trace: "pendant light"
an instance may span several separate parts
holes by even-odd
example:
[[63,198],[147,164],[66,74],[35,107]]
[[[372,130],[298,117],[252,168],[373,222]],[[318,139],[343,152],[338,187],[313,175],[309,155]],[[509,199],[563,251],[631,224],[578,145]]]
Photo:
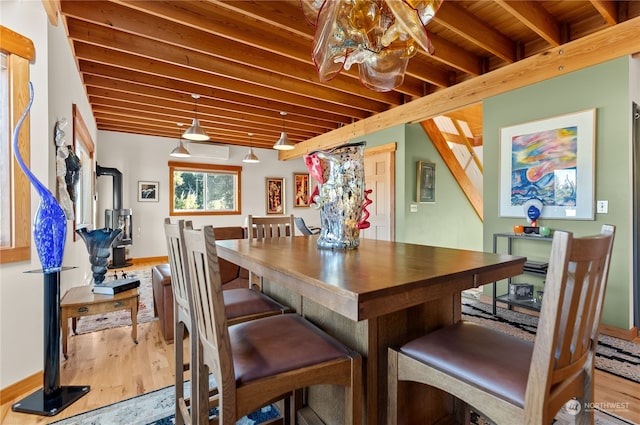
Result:
[[[183,140],[181,134],[183,133],[179,130],[178,145],[171,151],[170,156],[175,157],[182,157],[180,158],[190,157],[191,155],[184,145]],[[178,124],[180,130],[183,125],[182,123],[176,123]]]
[[195,116],[193,120],[192,125],[184,132],[183,137],[186,139],[194,141],[205,141],[209,140],[209,136],[207,135],[205,131],[200,125],[199,120],[197,116],[197,100],[201,97],[196,94],[191,94],[194,99],[195,109]]
[[285,131],[285,116],[288,114],[285,112],[280,112],[283,118],[283,130],[279,139],[274,145],[273,148],[277,150],[293,150],[296,145],[289,141],[287,134]]
[[249,138],[250,142],[250,148],[249,152],[245,155],[242,161],[242,162],[247,163],[259,163],[260,161],[258,157],[255,154],[253,150],[251,139],[253,135],[253,133],[248,133]]

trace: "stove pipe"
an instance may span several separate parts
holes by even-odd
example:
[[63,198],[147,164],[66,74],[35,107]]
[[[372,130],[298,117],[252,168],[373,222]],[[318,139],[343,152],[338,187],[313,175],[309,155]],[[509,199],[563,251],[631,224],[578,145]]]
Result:
[[109,175],[113,177],[113,210],[120,210],[122,207],[122,174],[117,168],[102,167],[96,164],[96,176]]

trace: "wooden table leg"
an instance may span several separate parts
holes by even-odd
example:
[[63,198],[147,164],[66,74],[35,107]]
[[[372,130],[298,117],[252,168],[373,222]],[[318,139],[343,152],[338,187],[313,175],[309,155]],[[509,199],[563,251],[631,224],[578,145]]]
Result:
[[67,350],[68,325],[68,318],[66,314],[66,310],[62,308],[61,315],[61,329],[62,349],[63,355],[66,361],[67,357],[68,359]]
[[138,344],[137,335],[137,320],[138,308],[139,300],[139,296],[140,295],[136,296],[136,301],[134,304],[131,309],[132,331],[132,337],[135,344]]

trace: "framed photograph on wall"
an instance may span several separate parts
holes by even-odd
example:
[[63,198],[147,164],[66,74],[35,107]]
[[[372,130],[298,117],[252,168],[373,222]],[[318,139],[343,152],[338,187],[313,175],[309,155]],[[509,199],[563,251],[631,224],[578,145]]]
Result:
[[294,207],[309,207],[310,203],[310,182],[308,173],[294,173],[293,176],[294,179],[293,190]]
[[159,182],[149,181],[138,181],[138,202],[159,202]]
[[284,195],[285,187],[285,178],[267,177],[266,180],[266,214],[271,214],[280,215],[285,213],[285,199]]
[[595,148],[595,129],[596,109],[583,111],[502,128],[500,132],[500,172],[499,185],[500,217],[527,217],[523,207],[528,200],[539,199],[543,206],[540,218],[573,219],[594,220]]
[[417,161],[417,196],[416,198],[419,203],[435,202],[435,164],[423,161]]

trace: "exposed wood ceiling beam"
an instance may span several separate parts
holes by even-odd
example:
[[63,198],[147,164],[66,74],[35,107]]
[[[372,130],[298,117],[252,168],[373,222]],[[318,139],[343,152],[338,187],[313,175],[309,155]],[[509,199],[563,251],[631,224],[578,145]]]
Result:
[[[165,77],[133,72],[123,75],[116,68],[106,65],[81,62],[80,66],[87,87],[98,87],[113,90],[115,96],[120,96],[119,92],[132,93],[139,93],[143,95],[176,102],[194,104],[190,93],[200,92],[203,86],[187,82],[169,83]],[[279,116],[280,111],[288,112],[288,116],[302,117],[331,123],[340,122],[347,124],[352,121],[339,113],[350,114],[356,110],[338,109],[334,112],[323,110],[323,103],[309,101],[305,104],[289,104],[279,101],[273,101],[262,97],[256,98],[224,90],[215,90],[207,89],[208,98],[199,99],[199,104],[208,104],[211,96],[213,104],[221,103],[229,108],[238,110],[255,109],[263,109],[266,116]],[[350,118],[358,119],[370,116],[366,112],[360,111],[358,115]],[[328,124],[333,128],[338,126]],[[169,87],[170,83],[174,87]]]
[[516,47],[513,41],[493,28],[490,27],[456,4],[456,2],[447,2],[445,1],[440,8],[433,19],[451,30],[464,37],[486,50],[501,58],[508,63],[512,63],[516,61]]
[[[206,131],[241,144],[238,128],[255,134],[254,140],[266,143],[272,139],[281,111],[287,112],[293,143],[312,140],[327,132],[333,137],[348,134],[344,128],[374,131],[403,116],[433,116],[429,112],[454,109],[465,101],[492,90],[536,71],[517,68],[503,72],[501,81],[484,78],[489,73],[541,53],[552,47],[618,26],[640,15],[640,1],[577,0],[562,2],[499,0],[446,1],[427,28],[436,51],[434,56],[420,50],[409,62],[403,84],[389,92],[379,93],[364,88],[360,82],[358,64],[342,71],[332,81],[320,82],[312,56],[315,28],[306,19],[299,0],[214,0],[192,1],[156,0],[43,0],[51,17],[60,16],[71,45],[99,130],[114,129],[118,119],[138,133],[164,137],[175,133],[176,119],[190,120],[195,109],[190,94],[198,93]],[[573,60],[562,71],[548,74],[559,75],[570,70]],[[412,103],[426,97],[424,103]]]
[[[149,15],[144,19],[144,24],[127,12],[127,8],[114,4],[105,4],[101,7],[83,6],[83,3],[73,1],[69,8],[72,14],[75,8],[90,7],[87,11],[81,10],[85,20],[89,17],[95,22],[77,21],[70,22],[71,30],[69,36],[74,39],[96,43],[116,49],[120,46],[128,46],[128,53],[152,55],[168,62],[201,69],[207,64],[211,72],[219,72],[219,66],[231,67],[228,72],[237,73],[241,79],[244,72],[263,73],[285,79],[294,78],[308,82],[315,81],[319,86],[318,75],[308,57],[305,63],[257,48],[252,45],[221,37],[214,33],[207,33]],[[402,99],[398,94],[374,92],[363,87],[356,78],[340,76],[332,83],[331,92],[338,90],[348,94],[354,94],[374,101],[401,105]],[[422,86],[416,79],[412,94],[422,95]],[[212,56],[218,60],[218,68],[212,60]],[[164,41],[173,39],[180,42],[168,43]],[[265,85],[274,85],[267,78]],[[240,66],[236,71],[233,66]],[[273,71],[278,71],[278,77]]]
[[279,153],[279,159],[291,159],[316,150],[320,150],[339,145],[349,140],[390,127],[406,123],[416,122],[481,101],[485,98],[503,93],[575,71],[613,59],[639,52],[638,35],[640,31],[640,16],[612,27],[555,48],[507,66],[421,98],[383,113],[378,114],[297,144],[294,150]]
[[529,27],[533,31],[548,42],[552,46],[558,46],[562,43],[561,36],[561,30],[560,25],[551,14],[546,11],[539,2],[523,0],[496,0],[502,7]]
[[618,1],[608,0],[590,0],[596,10],[600,13],[606,22],[610,25],[615,25],[618,21]]

